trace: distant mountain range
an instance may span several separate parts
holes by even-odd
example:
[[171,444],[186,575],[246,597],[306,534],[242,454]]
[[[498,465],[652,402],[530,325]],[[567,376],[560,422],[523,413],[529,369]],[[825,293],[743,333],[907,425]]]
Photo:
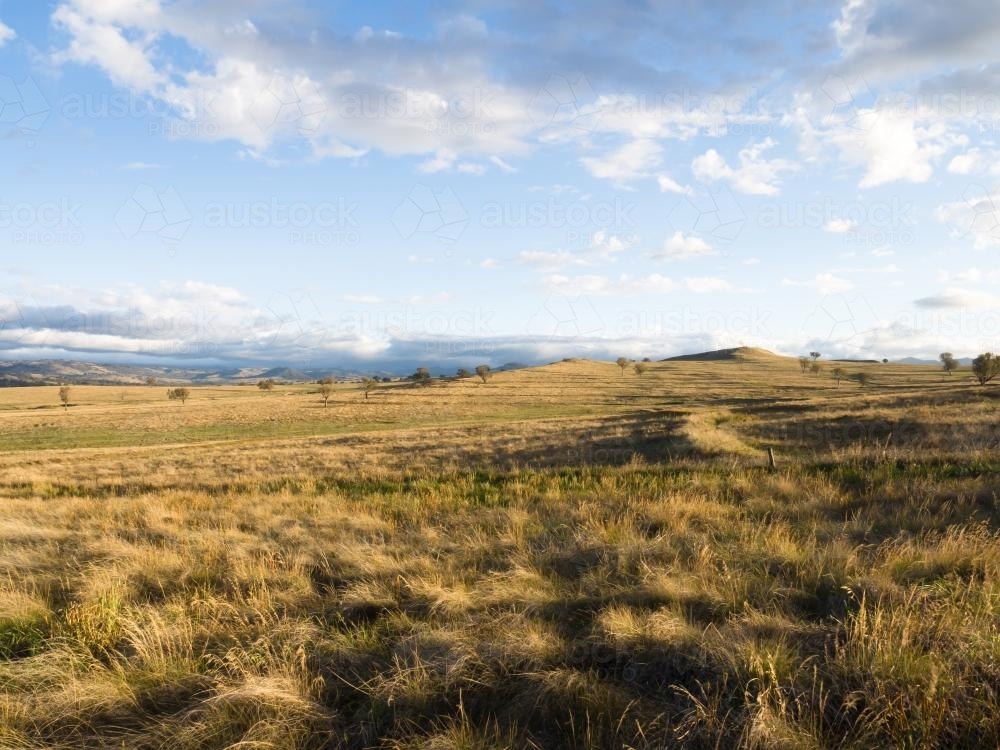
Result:
[[[408,375],[411,371],[368,370],[364,371],[339,368],[244,367],[234,368],[218,368],[103,364],[63,360],[22,360],[0,362],[0,387],[67,384],[86,385],[143,385],[151,378],[164,385],[188,384],[197,385],[254,383],[264,379],[273,379],[280,382],[308,382],[330,377],[339,380],[349,380],[366,376],[393,377]],[[513,362],[494,368],[501,371],[524,368],[529,365]]]
[[[284,366],[231,367],[225,368],[103,364],[63,360],[20,360],[0,362],[0,387],[61,384],[128,385],[144,384],[151,378],[164,385],[177,384],[200,385],[254,383],[263,379],[273,379],[280,382],[307,382],[329,377],[339,380],[350,380],[366,376],[404,377],[414,370],[365,370],[337,368],[295,368]],[[749,361],[783,357],[764,349],[741,347],[671,357],[664,361]],[[892,362],[901,364],[937,365],[939,360],[908,357]],[[493,369],[499,371],[522,369],[538,363],[509,362]],[[958,361],[967,367],[972,360],[964,357]],[[434,376],[442,374],[437,368],[431,368]],[[866,362],[870,360],[841,360],[828,360]]]

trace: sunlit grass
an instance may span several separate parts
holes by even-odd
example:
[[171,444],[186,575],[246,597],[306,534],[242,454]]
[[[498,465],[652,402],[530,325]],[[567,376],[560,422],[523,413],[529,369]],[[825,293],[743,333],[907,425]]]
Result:
[[[196,389],[184,406],[144,389],[78,388],[69,410],[41,409],[52,389],[0,389],[0,496],[0,748],[342,748],[993,747],[1000,743],[1000,570],[995,390],[965,386],[928,369],[873,366],[873,384],[863,389],[798,372],[796,364],[762,357],[739,363],[664,363],[640,379],[610,364],[581,361],[422,388],[386,386],[367,403],[355,386],[340,386],[326,410],[306,385],[264,394],[248,389]],[[765,446],[777,450],[778,470],[766,469]]]

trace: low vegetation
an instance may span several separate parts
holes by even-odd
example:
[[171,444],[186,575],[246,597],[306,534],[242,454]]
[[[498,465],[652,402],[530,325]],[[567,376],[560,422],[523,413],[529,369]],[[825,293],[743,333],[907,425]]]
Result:
[[[804,377],[796,362],[749,349],[731,360],[649,363],[642,377],[623,377],[616,364],[574,360],[536,369],[446,380],[422,378],[374,387],[366,404],[354,383],[330,384],[326,406],[313,385],[282,386],[283,397],[263,398],[238,387],[192,388],[185,410],[146,389],[74,387],[74,407],[61,414],[50,388],[0,389],[0,492],[5,508],[0,536],[0,748],[749,748],[994,747],[1000,743],[1000,388],[942,375],[940,367],[852,364],[846,376],[864,374],[866,388],[838,388],[834,378]],[[766,448],[777,455],[777,469],[767,469]]]

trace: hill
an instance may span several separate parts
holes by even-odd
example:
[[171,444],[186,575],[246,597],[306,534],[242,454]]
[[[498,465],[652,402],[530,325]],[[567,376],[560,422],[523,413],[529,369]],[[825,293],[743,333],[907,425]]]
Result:
[[777,361],[787,359],[787,358],[764,349],[752,347],[738,347],[670,357],[660,361],[668,362],[701,361],[706,362],[713,361],[760,360],[764,359]]

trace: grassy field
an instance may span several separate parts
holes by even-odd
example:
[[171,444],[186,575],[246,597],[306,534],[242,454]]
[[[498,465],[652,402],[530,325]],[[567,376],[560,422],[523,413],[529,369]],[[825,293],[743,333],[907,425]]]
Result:
[[339,385],[325,408],[315,385],[193,388],[188,402],[170,401],[159,387],[72,387],[70,407],[61,409],[57,387],[0,390],[0,748],[26,748],[983,748],[1000,746],[1000,387],[975,385],[970,375],[917,366],[842,364],[868,384],[801,372],[796,361],[752,350],[733,360],[653,363],[643,376],[610,363],[576,360],[479,379],[380,385],[367,400],[356,384]]

